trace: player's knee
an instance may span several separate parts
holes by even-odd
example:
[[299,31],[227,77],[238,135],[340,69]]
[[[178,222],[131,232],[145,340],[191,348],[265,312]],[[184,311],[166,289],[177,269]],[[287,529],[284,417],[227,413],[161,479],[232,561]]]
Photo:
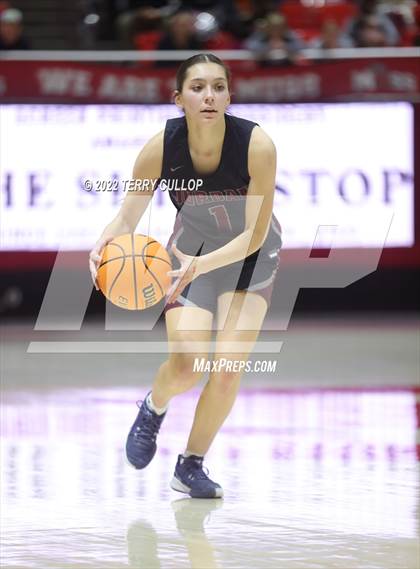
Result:
[[222,395],[227,395],[231,392],[237,389],[240,381],[241,373],[226,370],[222,370],[212,375],[211,380],[214,388]]
[[187,388],[192,386],[201,378],[203,371],[196,364],[198,359],[196,355],[191,353],[176,353],[171,355],[169,362],[170,373],[172,382],[181,388]]

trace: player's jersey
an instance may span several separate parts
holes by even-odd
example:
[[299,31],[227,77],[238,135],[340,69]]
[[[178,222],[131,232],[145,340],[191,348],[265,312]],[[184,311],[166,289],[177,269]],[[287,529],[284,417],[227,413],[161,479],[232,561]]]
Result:
[[[207,175],[200,174],[195,171],[189,150],[187,125],[185,117],[169,119],[165,128],[161,188],[166,187],[171,199],[178,211],[173,234],[171,240],[176,242],[179,249],[189,255],[205,254],[223,246],[245,230],[245,205],[250,177],[248,171],[248,150],[251,133],[256,123],[229,115],[225,115],[226,127],[220,162],[216,171]],[[273,214],[269,232],[261,251],[269,255],[276,254],[281,245],[281,227]]]

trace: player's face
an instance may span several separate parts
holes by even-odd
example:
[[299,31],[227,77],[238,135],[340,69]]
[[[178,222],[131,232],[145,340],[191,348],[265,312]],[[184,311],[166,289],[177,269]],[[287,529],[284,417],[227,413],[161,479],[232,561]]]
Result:
[[230,103],[230,95],[225,71],[223,67],[215,63],[199,63],[189,67],[183,86],[182,91],[176,99],[177,106],[183,108],[187,117],[206,123],[210,123],[222,118],[227,107]]

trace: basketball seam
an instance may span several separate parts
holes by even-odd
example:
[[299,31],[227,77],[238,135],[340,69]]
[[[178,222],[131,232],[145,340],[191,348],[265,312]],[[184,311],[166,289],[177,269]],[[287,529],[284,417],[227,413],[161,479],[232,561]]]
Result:
[[115,257],[106,261],[102,262],[101,263],[98,268],[98,270],[104,265],[109,262],[115,259],[125,258],[125,252],[123,247],[118,244],[112,242],[107,245],[108,246],[112,245],[115,246],[121,250],[123,254],[122,257]]
[[[146,255],[136,254],[130,256],[145,258],[153,258],[161,261],[169,265],[170,266],[172,266],[170,262],[163,258],[155,256],[156,255]],[[106,264],[115,260],[117,260],[131,255],[127,255],[123,254],[125,255],[114,257],[103,262],[99,267],[100,268]]]
[[137,285],[135,256],[134,250],[135,252],[134,234],[131,234],[132,250],[132,255],[131,253],[133,264],[133,268],[134,286],[135,296],[136,310],[138,310],[138,300]]
[[[155,275],[147,265],[145,262],[145,257],[144,252],[147,247],[151,244],[157,241],[153,241],[151,242],[146,244],[143,248],[141,254],[143,262],[144,265],[147,271],[149,272],[156,282],[160,290],[162,296],[165,296],[165,291],[164,293],[163,289]],[[151,255],[149,256],[153,257],[155,256]]]
[[124,268],[125,264],[125,260],[126,258],[124,255],[122,265],[119,271],[116,275],[110,287],[108,292],[108,296],[111,297],[112,290],[118,278],[122,272]]
[[118,248],[125,254],[124,248],[120,245],[114,242],[109,242],[107,246],[114,246]]

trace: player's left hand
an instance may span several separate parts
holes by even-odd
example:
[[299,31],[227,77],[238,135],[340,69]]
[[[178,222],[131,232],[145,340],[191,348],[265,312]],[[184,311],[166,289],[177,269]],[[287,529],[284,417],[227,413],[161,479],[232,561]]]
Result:
[[200,269],[199,257],[187,255],[182,252],[173,244],[171,248],[172,251],[179,261],[180,261],[181,265],[179,269],[168,271],[168,276],[175,277],[175,281],[172,284],[167,293],[167,303],[173,303],[180,294],[181,294],[185,287],[202,273]]

